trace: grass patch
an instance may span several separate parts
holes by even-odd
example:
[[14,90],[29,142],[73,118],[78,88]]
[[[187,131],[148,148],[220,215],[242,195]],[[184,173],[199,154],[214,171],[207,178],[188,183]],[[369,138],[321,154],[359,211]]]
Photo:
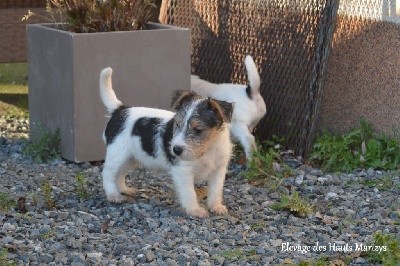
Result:
[[21,117],[28,118],[28,89],[27,85],[28,77],[27,63],[14,63],[12,64],[0,64],[0,115],[4,115],[7,117]]
[[81,172],[80,172],[75,175],[76,189],[76,193],[79,198],[83,199],[87,199],[90,197],[90,193],[89,193],[87,188],[86,179],[83,173]]
[[386,175],[381,177],[373,179],[365,179],[359,182],[363,185],[371,188],[372,187],[379,189],[384,191],[389,190],[397,186],[394,186],[393,177],[389,176],[390,175]]
[[346,186],[351,186],[360,185],[365,186],[371,188],[376,188],[382,191],[385,191],[393,189],[400,189],[400,184],[396,184],[393,180],[394,176],[390,174],[389,175],[385,175],[381,177],[370,179],[365,178],[360,180],[349,180],[346,182]]
[[328,266],[329,264],[329,259],[325,257],[322,257],[316,260],[310,260],[302,261],[297,265],[300,266]]
[[4,249],[0,249],[0,265],[3,266],[16,266],[17,264],[17,263],[13,261],[8,259],[8,252],[6,248],[2,248]]
[[0,85],[10,84],[21,85],[27,85],[28,81],[28,68],[27,63],[7,63],[5,64],[0,64]]
[[299,195],[297,191],[293,191],[292,195],[282,195],[280,199],[280,202],[275,204],[271,206],[272,209],[277,210],[286,210],[291,212],[297,216],[301,217],[305,217],[312,213],[314,207]]
[[44,240],[50,239],[56,236],[56,233],[54,229],[53,229],[51,230],[50,230],[47,232],[40,235],[40,237],[43,241]]
[[388,234],[384,234],[380,232],[374,234],[374,238],[372,244],[374,246],[385,246],[386,250],[379,253],[378,251],[370,251],[366,253],[367,260],[373,263],[379,263],[385,265],[400,265],[400,239],[392,235]]
[[310,158],[311,161],[321,166],[326,171],[334,172],[338,171],[343,172],[349,172],[357,168],[370,168],[386,170],[396,170],[400,165],[400,144],[398,140],[382,135],[375,134],[370,124],[364,120],[361,120],[359,127],[349,133],[341,135],[336,135],[326,132],[316,139]]
[[342,259],[331,259],[327,257],[323,257],[319,258],[316,260],[308,260],[302,261],[297,265],[300,266],[334,266],[332,265],[338,266],[342,266],[349,265],[352,259],[350,256],[348,256]]
[[58,130],[51,132],[44,130],[42,126],[37,126],[37,135],[36,139],[28,141],[25,144],[23,151],[24,154],[29,156],[35,161],[39,163],[46,162],[53,159],[60,158],[61,154],[60,147],[61,138],[60,137],[60,131]]
[[224,258],[228,260],[239,260],[248,259],[254,256],[256,256],[256,252],[254,249],[250,250],[234,249],[227,249],[229,250],[225,250],[219,253],[219,256]]
[[260,221],[256,223],[250,225],[252,230],[255,230],[267,228],[267,223],[264,221]]
[[5,212],[7,212],[16,206],[16,204],[14,200],[10,198],[8,194],[6,193],[0,193],[0,211]]

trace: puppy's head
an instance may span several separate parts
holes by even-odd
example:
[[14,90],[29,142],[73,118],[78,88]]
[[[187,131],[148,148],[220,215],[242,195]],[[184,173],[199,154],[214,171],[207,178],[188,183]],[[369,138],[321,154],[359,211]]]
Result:
[[221,132],[227,129],[227,125],[231,120],[234,104],[222,101],[218,101],[210,98],[204,98],[192,92],[186,91],[176,91],[173,96],[172,107],[177,110],[174,120],[173,138],[171,142],[171,152],[181,160],[188,161],[194,160],[204,155],[209,148],[216,140]]

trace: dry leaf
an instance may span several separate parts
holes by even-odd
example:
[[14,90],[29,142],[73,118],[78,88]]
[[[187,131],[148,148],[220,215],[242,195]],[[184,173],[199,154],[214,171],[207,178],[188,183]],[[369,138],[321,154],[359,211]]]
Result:
[[111,219],[106,220],[104,223],[101,224],[101,233],[108,233],[108,230]]
[[17,202],[18,208],[19,213],[22,213],[23,214],[27,212],[26,206],[25,202],[26,204],[26,199],[24,197],[20,197]]
[[241,157],[237,159],[237,163],[241,165],[245,165],[246,163],[246,158],[244,155],[242,156]]

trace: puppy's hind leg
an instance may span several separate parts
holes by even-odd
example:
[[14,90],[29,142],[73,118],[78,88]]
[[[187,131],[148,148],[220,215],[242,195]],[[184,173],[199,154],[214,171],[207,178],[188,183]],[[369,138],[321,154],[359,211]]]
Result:
[[108,201],[113,202],[119,203],[124,201],[127,199],[120,193],[125,192],[126,188],[125,181],[126,167],[128,160],[128,156],[124,156],[120,151],[119,147],[115,145],[108,145],[106,157],[104,167],[102,174],[103,180],[103,187]]
[[249,161],[252,157],[253,152],[257,150],[257,146],[255,141],[255,137],[250,133],[246,125],[244,124],[232,124],[231,129],[231,134],[239,141],[245,152],[247,161]]
[[131,187],[128,187],[126,184],[126,179],[125,181],[126,174],[132,164],[134,164],[129,161],[122,166],[122,167],[117,177],[117,187],[120,192],[125,195],[129,196],[133,196],[136,192],[137,190]]

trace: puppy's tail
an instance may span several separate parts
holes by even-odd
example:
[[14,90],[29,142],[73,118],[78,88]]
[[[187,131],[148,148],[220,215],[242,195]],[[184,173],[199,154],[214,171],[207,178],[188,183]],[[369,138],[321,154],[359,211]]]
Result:
[[109,67],[103,69],[100,74],[100,87],[99,85],[100,95],[101,99],[107,110],[110,114],[116,109],[121,106],[122,106],[122,102],[118,100],[112,87],[112,78],[111,80],[112,72],[113,70]]
[[245,65],[247,72],[249,83],[249,85],[251,89],[252,94],[258,93],[260,88],[260,77],[256,66],[253,59],[250,55],[247,55],[245,59]]

